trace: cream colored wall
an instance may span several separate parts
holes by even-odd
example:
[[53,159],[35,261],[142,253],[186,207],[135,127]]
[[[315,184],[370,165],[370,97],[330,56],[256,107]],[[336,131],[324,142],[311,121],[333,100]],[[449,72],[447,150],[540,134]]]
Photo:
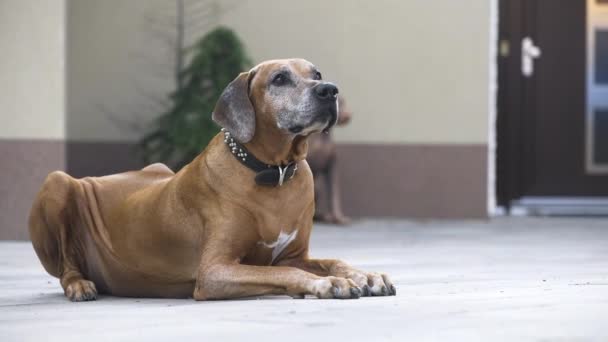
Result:
[[142,135],[147,125],[160,112],[156,102],[165,99],[172,86],[171,71],[172,56],[168,45],[163,40],[172,25],[157,25],[157,21],[168,21],[173,12],[172,1],[112,0],[68,0],[68,59],[68,104],[67,121],[68,139],[74,141],[135,141]]
[[354,113],[352,124],[345,129],[335,131],[339,141],[383,143],[486,143],[487,138],[490,7],[488,0],[455,1],[451,0],[415,1],[392,0],[372,1],[341,0],[337,1],[312,0],[306,1],[260,0],[246,2],[225,16],[223,23],[237,30],[256,60],[280,57],[299,56],[309,59],[319,66],[327,79],[336,80]]
[[[487,143],[489,85],[490,1],[483,0],[454,1],[450,0],[416,1],[389,0],[363,1],[346,0],[324,1],[249,0],[232,2],[218,1],[222,14],[218,22],[236,29],[255,61],[280,57],[304,57],[319,65],[326,78],[337,82],[355,114],[352,124],[336,132],[337,140],[344,142],[383,143]],[[69,5],[69,92],[68,137],[73,140],[135,140],[157,112],[150,98],[157,98],[171,89],[172,51],[151,30],[149,17],[171,19],[173,1],[70,0]]]
[[63,139],[65,135],[65,83],[64,79],[65,39],[65,0],[1,0],[0,5],[0,139]]

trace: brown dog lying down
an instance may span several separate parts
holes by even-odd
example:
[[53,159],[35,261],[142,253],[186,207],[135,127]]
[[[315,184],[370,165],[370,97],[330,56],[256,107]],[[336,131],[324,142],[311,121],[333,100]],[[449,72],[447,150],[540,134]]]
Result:
[[[315,185],[315,220],[323,222],[341,224],[348,224],[351,220],[343,214],[342,210],[337,169],[336,165],[337,159],[336,145],[331,136],[332,129],[328,129],[325,134],[315,134],[309,137],[307,161],[313,173]],[[338,96],[339,113],[336,125],[339,126],[345,125],[350,121],[352,114],[346,107],[345,102],[341,96]],[[324,204],[324,208],[319,204]]]
[[321,80],[321,75],[310,62],[299,59],[267,61],[240,75],[224,90],[213,113],[213,119],[226,130],[217,135],[200,155],[176,174],[162,164],[153,164],[141,170],[102,177],[73,178],[58,170],[48,176],[31,209],[29,228],[33,246],[45,269],[59,279],[66,296],[73,301],[94,300],[98,292],[120,296],[147,297],[192,297],[197,300],[220,299],[271,294],[285,294],[297,298],[312,294],[320,298],[357,298],[362,295],[394,295],[397,291],[386,275],[359,271],[338,260],[321,260],[308,258],[308,246],[314,210],[313,177],[305,159],[308,134],[330,128],[337,119],[336,107],[337,87]]

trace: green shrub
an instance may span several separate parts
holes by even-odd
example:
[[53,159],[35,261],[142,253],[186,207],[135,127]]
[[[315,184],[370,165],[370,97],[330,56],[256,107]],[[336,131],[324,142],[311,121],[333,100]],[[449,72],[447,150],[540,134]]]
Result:
[[251,63],[240,40],[233,31],[227,28],[220,27],[208,33],[195,44],[189,48],[185,52],[190,59],[188,64],[180,73],[181,84],[170,96],[170,106],[155,122],[155,129],[143,137],[140,143],[145,163],[162,162],[177,170],[187,164],[200,153],[218,131],[219,127],[212,121],[211,115],[216,102],[224,88],[241,72],[249,68]]

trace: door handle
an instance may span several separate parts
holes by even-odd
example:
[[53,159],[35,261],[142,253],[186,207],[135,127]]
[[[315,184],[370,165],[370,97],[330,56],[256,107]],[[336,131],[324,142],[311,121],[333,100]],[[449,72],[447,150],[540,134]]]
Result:
[[535,45],[531,37],[526,37],[522,39],[521,54],[522,59],[521,62],[522,75],[528,78],[533,76],[534,72],[534,60],[540,58],[542,53],[540,48]]

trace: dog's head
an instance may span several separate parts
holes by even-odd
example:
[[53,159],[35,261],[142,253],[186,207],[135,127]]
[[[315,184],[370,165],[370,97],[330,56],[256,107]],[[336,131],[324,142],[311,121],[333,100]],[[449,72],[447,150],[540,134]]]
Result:
[[339,113],[338,118],[336,125],[339,126],[347,125],[351,120],[352,116],[352,112],[349,109],[345,102],[344,98],[341,95],[338,100]]
[[255,136],[256,126],[269,127],[287,135],[304,135],[328,129],[336,123],[338,114],[337,101],[338,88],[333,84],[322,80],[321,74],[313,64],[303,59],[269,60],[256,66],[248,72],[242,73],[226,87],[216,105],[212,117],[215,122],[229,131],[240,142],[247,143]]

